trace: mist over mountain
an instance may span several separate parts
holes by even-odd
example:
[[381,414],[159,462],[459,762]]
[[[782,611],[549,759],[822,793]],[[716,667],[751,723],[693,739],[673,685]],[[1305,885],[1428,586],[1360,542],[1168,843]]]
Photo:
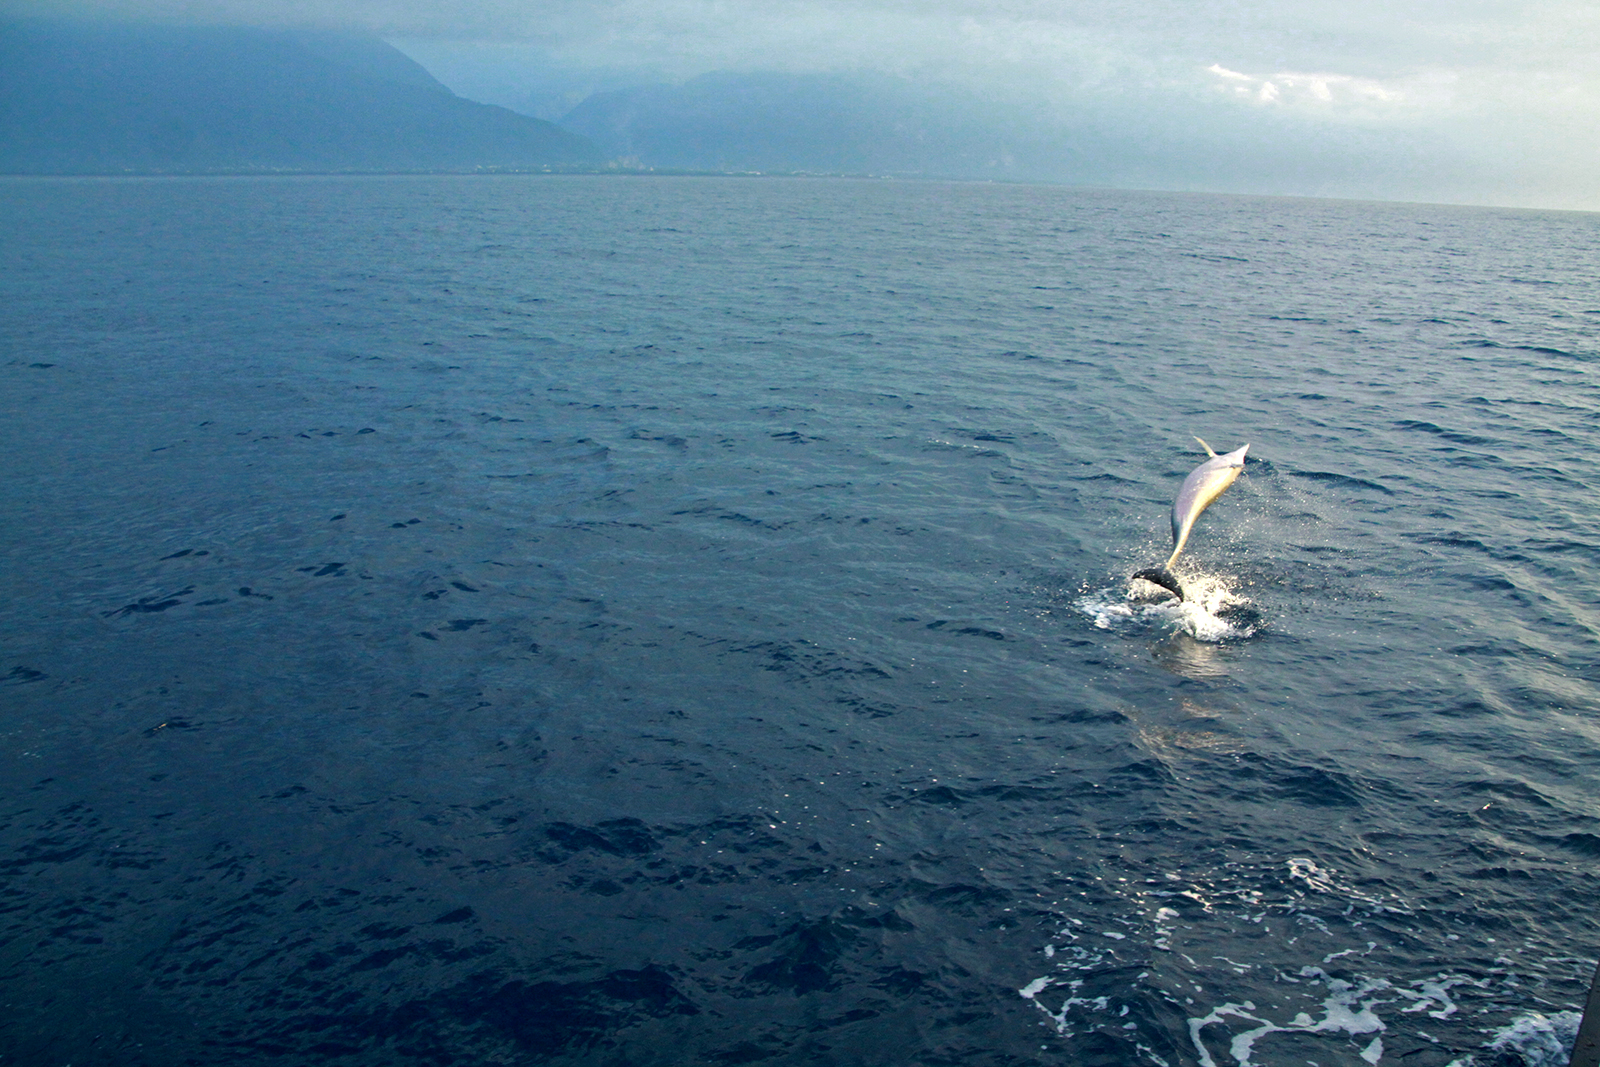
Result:
[[0,173],[105,173],[452,170],[517,169],[599,163],[602,154],[582,136],[507,109],[459,98],[414,61],[375,37],[351,32],[295,29],[21,20],[0,25]]
[[561,119],[560,124],[593,140],[608,156],[649,166],[722,171],[881,173],[951,177],[1013,176],[1019,169],[1002,120],[969,99],[887,75],[866,74],[710,73],[677,85],[652,85],[594,94]]
[[1205,101],[1123,92],[1069,107],[1021,95],[998,99],[956,85],[879,73],[823,74],[718,71],[681,82],[594,93],[558,121],[591,139],[612,159],[646,167],[734,172],[750,171],[1063,182],[1088,185],[1275,192],[1289,187],[1319,193],[1368,194],[1374,187],[1367,159],[1385,158],[1384,180],[1398,186],[1413,163],[1404,146],[1376,144],[1387,132],[1348,127],[1332,131],[1289,114],[1204,114]]

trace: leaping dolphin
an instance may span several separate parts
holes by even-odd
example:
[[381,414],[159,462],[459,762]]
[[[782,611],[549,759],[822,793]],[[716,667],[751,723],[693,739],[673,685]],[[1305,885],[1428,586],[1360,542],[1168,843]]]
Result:
[[1170,557],[1161,567],[1142,570],[1132,576],[1136,579],[1146,579],[1171,591],[1181,600],[1186,599],[1181,584],[1170,569],[1183,549],[1199,515],[1232,484],[1244,466],[1249,444],[1229,453],[1218,456],[1204,440],[1195,437],[1211,458],[1197,468],[1186,477],[1175,500],[1171,515],[1171,524],[1174,547]]

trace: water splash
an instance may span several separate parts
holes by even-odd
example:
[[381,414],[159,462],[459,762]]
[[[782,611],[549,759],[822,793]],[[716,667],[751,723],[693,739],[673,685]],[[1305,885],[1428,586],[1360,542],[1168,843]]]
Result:
[[1186,635],[1206,644],[1249,638],[1259,630],[1260,617],[1249,599],[1231,589],[1225,576],[1206,574],[1188,574],[1180,577],[1187,597],[1181,602],[1144,580],[1132,580],[1120,586],[1105,587],[1078,598],[1074,605],[1101,629],[1120,631],[1152,629]]

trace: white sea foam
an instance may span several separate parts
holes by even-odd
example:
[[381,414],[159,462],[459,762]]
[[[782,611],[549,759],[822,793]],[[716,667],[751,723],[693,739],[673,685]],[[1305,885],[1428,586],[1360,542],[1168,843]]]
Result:
[[[1163,1065],[1162,1040],[1139,1030],[1142,1026],[1169,1027],[1140,1008],[1159,1001],[1184,1013],[1189,1058],[1205,1067],[1264,1067],[1301,1058],[1308,1042],[1326,1049],[1321,1062],[1399,1063],[1423,1042],[1457,1049],[1478,1047],[1476,1054],[1458,1055],[1450,1067],[1486,1067],[1490,1063],[1518,1062],[1529,1067],[1564,1067],[1580,1021],[1576,1012],[1510,1014],[1511,1006],[1527,996],[1528,984],[1505,961],[1488,972],[1386,973],[1377,943],[1368,937],[1381,923],[1403,922],[1415,912],[1396,898],[1357,891],[1328,863],[1298,856],[1250,870],[1231,864],[1222,879],[1165,874],[1128,885],[1127,935],[1108,941],[1088,933],[1091,928],[1068,918],[1044,954],[1051,968],[1017,992],[1037,1007],[1057,1036],[1072,1042],[1094,1032],[1131,1041],[1139,1054],[1129,1062]],[[1294,946],[1304,963],[1286,968],[1283,947]],[[1460,949],[1456,941],[1441,942],[1440,959]],[[1120,978],[1137,959],[1138,976]]]
[[1301,882],[1316,893],[1331,893],[1382,911],[1410,914],[1412,909],[1403,901],[1392,895],[1381,897],[1366,893],[1339,881],[1335,873],[1321,867],[1314,861],[1305,857],[1293,857],[1288,860],[1289,873],[1292,880]]
[[[1512,1059],[1528,1067],[1567,1067],[1582,1019],[1581,1014],[1573,1010],[1546,1014],[1531,1012],[1518,1016],[1494,1032],[1490,1040],[1484,1046],[1484,1051],[1493,1054],[1492,1061],[1497,1064]],[[1452,1061],[1447,1067],[1478,1067],[1479,1059],[1474,1053]]]
[[1580,1012],[1566,1011],[1546,1015],[1536,1012],[1520,1015],[1495,1033],[1485,1047],[1488,1051],[1497,1053],[1512,1052],[1520,1056],[1529,1067],[1567,1067],[1582,1019]]
[[[1387,1027],[1373,1009],[1383,1001],[1378,995],[1393,988],[1390,983],[1381,979],[1365,979],[1357,983],[1329,978],[1320,969],[1308,967],[1301,970],[1302,977],[1325,980],[1329,995],[1321,1002],[1322,1018],[1316,1019],[1301,1011],[1287,1024],[1276,1024],[1258,1015],[1252,1001],[1223,1004],[1204,1016],[1189,1019],[1189,1031],[1200,1062],[1205,1067],[1218,1067],[1202,1037],[1202,1032],[1208,1025],[1224,1023],[1230,1017],[1258,1024],[1255,1028],[1232,1036],[1228,1053],[1239,1067],[1254,1067],[1255,1044],[1263,1038],[1274,1033],[1307,1033],[1346,1034],[1352,1037],[1381,1034]],[[1360,1058],[1375,1066],[1381,1060],[1383,1049],[1382,1036],[1374,1036],[1359,1052]]]

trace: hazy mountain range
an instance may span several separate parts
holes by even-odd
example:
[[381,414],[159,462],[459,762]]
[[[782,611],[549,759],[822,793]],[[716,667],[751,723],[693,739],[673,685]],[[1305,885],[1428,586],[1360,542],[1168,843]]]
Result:
[[1013,176],[1018,164],[999,116],[985,114],[975,101],[885,75],[714,73],[694,78],[681,85],[653,85],[594,94],[560,119],[560,125],[588,137],[612,158],[647,166],[720,171],[863,173],[964,177]]
[[282,171],[380,171],[517,169],[600,164],[604,156],[589,140],[544,121],[458,97],[408,57],[374,37],[352,33],[234,27],[21,21],[0,25],[0,173],[108,173]]
[[[1237,108],[1207,117],[1205,100],[1164,100],[1124,91],[1074,108],[1016,96],[1002,101],[968,88],[883,73],[707,73],[675,84],[611,82],[603,91],[546,93],[545,100],[582,98],[552,122],[515,110],[458,96],[409,56],[373,35],[318,30],[38,20],[0,23],[0,173],[146,173],[451,171],[627,168],[727,172],[858,174],[1034,180],[1129,187],[1272,189],[1297,183],[1308,192],[1362,193],[1361,160],[1386,159],[1391,186],[1421,142],[1411,137],[1399,148],[1374,142],[1400,133],[1350,127],[1336,131],[1283,114]],[[581,85],[589,72],[552,69],[543,75],[552,87]]]
[[[741,5],[579,0],[369,0],[356,6],[309,0],[0,0],[0,173],[506,170],[603,167],[997,178],[1115,187],[1594,208],[1597,146],[1586,121],[1600,88],[1591,60],[1594,23],[1585,5],[1557,5],[1531,19],[1483,7],[1470,19],[1373,2],[1351,9],[1297,3],[1224,12],[1167,3],[1036,5],[901,4],[890,0],[752,0]],[[288,19],[348,20],[367,29],[346,33],[288,29]],[[100,22],[43,21],[46,9]],[[278,28],[235,26],[238,18],[259,18]],[[138,25],[108,18],[166,20]]]
[[655,84],[591,94],[556,123],[459,97],[408,56],[371,35],[318,30],[47,21],[0,24],[0,173],[152,173],[585,169],[606,165],[695,171],[921,175],[951,177],[1035,177],[1014,149],[1030,139],[968,97],[886,75],[721,73],[703,75],[680,85]]

